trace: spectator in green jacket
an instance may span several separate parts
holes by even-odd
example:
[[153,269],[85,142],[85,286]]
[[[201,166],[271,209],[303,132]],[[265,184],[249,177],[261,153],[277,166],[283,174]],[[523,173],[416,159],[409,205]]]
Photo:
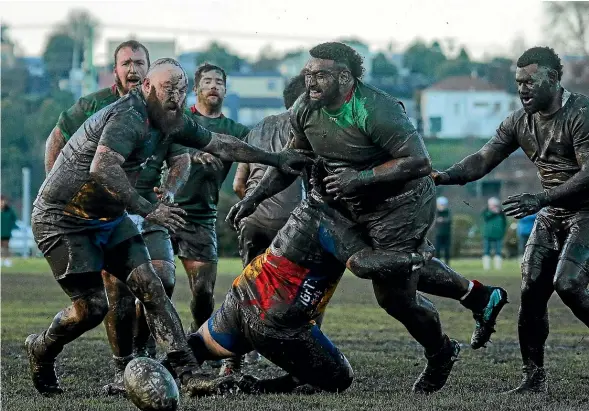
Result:
[[449,203],[447,198],[442,196],[437,198],[436,202],[437,206],[435,223],[436,235],[435,247],[437,257],[441,259],[443,254],[445,263],[449,266],[451,243],[451,231],[452,217],[448,205]]
[[10,259],[9,242],[12,235],[12,231],[16,226],[17,217],[15,212],[10,206],[7,198],[3,196],[0,196],[1,219],[0,224],[0,232],[1,251],[0,264],[9,268],[12,264]]
[[494,265],[495,269],[500,269],[502,264],[502,250],[504,238],[507,228],[507,219],[501,207],[500,199],[493,197],[488,199],[487,208],[482,212],[483,226],[482,234],[483,238],[483,268],[488,271],[491,267],[491,253],[494,252]]

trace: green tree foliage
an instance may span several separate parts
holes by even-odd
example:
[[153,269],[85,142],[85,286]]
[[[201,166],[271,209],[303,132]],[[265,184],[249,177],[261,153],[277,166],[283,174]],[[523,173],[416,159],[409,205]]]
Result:
[[53,88],[57,88],[58,84],[61,79],[68,78],[72,65],[72,59],[74,48],[74,40],[67,34],[60,32],[54,32],[49,37],[43,54],[43,58],[45,65],[45,69]]
[[199,54],[196,60],[196,64],[199,65],[206,62],[220,66],[227,72],[234,72],[239,71],[245,61],[238,56],[232,53],[223,45],[217,42],[212,42],[204,51]]
[[447,60],[438,42],[434,42],[430,48],[422,41],[418,40],[410,45],[405,52],[404,62],[406,67],[413,73],[419,73],[434,78],[436,74],[437,67]]
[[377,53],[372,60],[372,75],[381,77],[396,78],[398,75],[398,70],[396,66],[390,62],[382,52]]
[[437,79],[441,79],[452,76],[459,76],[470,75],[473,70],[474,66],[470,60],[467,51],[462,47],[458,56],[454,59],[446,60],[441,63],[435,70],[435,74]]

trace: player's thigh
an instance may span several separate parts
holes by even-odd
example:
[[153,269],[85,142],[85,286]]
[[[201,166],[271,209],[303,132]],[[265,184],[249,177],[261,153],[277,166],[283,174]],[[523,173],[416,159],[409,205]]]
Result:
[[174,246],[174,250],[182,260],[216,263],[218,259],[217,250],[217,240],[216,231],[214,225],[203,224],[187,223],[183,228],[172,235],[172,241]]
[[555,283],[556,287],[564,290],[575,289],[585,289],[589,280],[589,216],[584,213],[580,213],[569,220],[566,229],[569,230],[560,253],[558,265],[556,270]]
[[169,233],[164,229],[160,230],[153,230],[141,233],[149,254],[152,261],[165,261],[175,266],[174,254]]
[[151,262],[146,245],[136,226],[130,218],[125,217],[119,225],[114,230],[105,248],[104,269],[122,281],[126,282],[131,272],[138,267]]
[[554,221],[540,212],[537,217],[531,233],[525,247],[521,265],[522,277],[522,294],[531,288],[542,287],[547,287],[552,288],[552,284],[558,262],[559,251],[561,247],[558,241],[558,231]]
[[296,333],[282,336],[280,332],[270,328],[257,327],[248,329],[248,338],[252,343],[253,347],[262,355],[280,367],[303,383],[310,384],[329,391],[342,391],[349,387],[353,379],[353,371],[345,356],[321,331],[317,325],[310,325],[303,327]]
[[375,212],[362,217],[361,222],[365,227],[372,244],[373,248],[399,251],[414,252],[422,245],[434,220],[436,207],[435,193],[427,180],[415,189],[401,195],[396,198],[394,203],[390,204],[386,211]]

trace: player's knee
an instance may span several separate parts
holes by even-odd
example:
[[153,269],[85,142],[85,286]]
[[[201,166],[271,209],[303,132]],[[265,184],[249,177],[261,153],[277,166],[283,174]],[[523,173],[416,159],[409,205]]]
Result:
[[101,323],[107,314],[108,310],[108,301],[104,292],[97,292],[87,297],[86,302],[86,317],[88,322],[92,324],[97,325]]
[[168,261],[161,260],[157,260],[152,262],[152,263],[157,274],[160,279],[168,297],[172,296],[175,285],[176,280],[175,273],[175,268],[174,264]]
[[553,284],[555,290],[561,299],[567,304],[578,299],[580,294],[584,292],[586,287],[585,287],[584,282],[580,281],[579,276],[580,268],[573,262],[565,260],[561,260],[558,266],[556,275]]
[[128,284],[134,294],[145,306],[162,304],[167,297],[164,288],[160,279],[156,274],[151,264],[144,264],[133,271],[128,282]]
[[326,391],[331,392],[342,392],[349,388],[353,382],[354,376],[353,370],[349,363],[346,360],[345,362],[337,373],[326,378],[325,382],[321,388]]
[[346,263],[346,267],[355,275],[360,278],[370,279],[377,272],[376,268],[377,268],[371,259],[373,253],[373,249],[365,249],[355,253],[348,259]]

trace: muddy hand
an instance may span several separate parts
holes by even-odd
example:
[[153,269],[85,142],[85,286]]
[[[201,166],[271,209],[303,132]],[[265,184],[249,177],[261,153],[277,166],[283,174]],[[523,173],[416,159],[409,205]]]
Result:
[[224,166],[222,161],[217,157],[209,153],[199,151],[192,155],[192,162],[196,164],[200,164],[211,167],[212,171],[217,172],[221,171]]
[[359,177],[359,172],[356,171],[350,168],[339,168],[334,171],[334,174],[329,175],[323,179],[327,194],[335,196],[334,199],[349,198],[358,192],[358,190],[363,184]]
[[148,220],[165,227],[173,233],[182,228],[187,222],[181,217],[186,215],[186,212],[180,208],[174,206],[170,206],[162,203],[158,203],[157,207],[150,213],[146,216],[146,220]]
[[304,169],[309,165],[313,163],[312,159],[302,150],[287,149],[278,153],[278,161],[277,168],[283,172],[287,174],[301,175]]
[[525,193],[517,195],[509,196],[507,200],[502,203],[505,207],[504,211],[507,216],[512,216],[517,219],[533,214],[539,211],[544,205],[542,201],[541,195]]
[[433,170],[430,174],[430,175],[433,179],[436,186],[439,185],[446,185],[450,181],[450,177],[449,176],[446,172],[442,172],[437,170]]
[[256,210],[257,204],[250,198],[246,197],[242,200],[236,204],[230,209],[226,218],[226,221],[234,227],[236,231],[238,231],[242,220],[250,215]]

